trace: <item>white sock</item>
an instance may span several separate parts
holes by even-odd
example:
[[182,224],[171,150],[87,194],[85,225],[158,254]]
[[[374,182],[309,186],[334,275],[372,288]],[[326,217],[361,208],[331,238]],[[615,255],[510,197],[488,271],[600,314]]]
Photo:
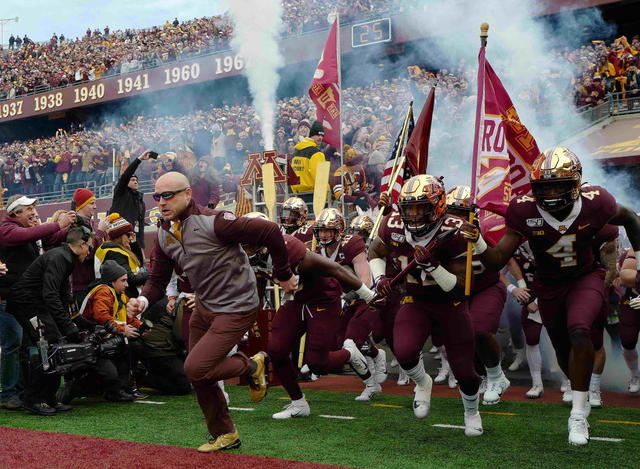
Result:
[[589,389],[592,391],[600,391],[600,384],[601,374],[592,373]]
[[572,407],[571,414],[584,415],[585,413],[585,408],[588,398],[588,392],[580,391],[575,391],[575,389],[572,393]]
[[638,354],[636,349],[628,350],[623,347],[622,351],[624,359],[633,376],[638,375]]
[[219,387],[223,392],[225,391],[225,387],[224,380],[219,380],[217,383]]
[[478,391],[475,395],[470,396],[465,394],[461,391],[460,392],[462,399],[464,410],[465,415],[470,416],[474,415],[478,413],[479,403],[479,395]]
[[306,402],[306,399],[304,394],[301,399],[295,400],[290,401],[295,404],[302,404]]
[[373,376],[372,374],[370,377],[364,380],[363,381],[367,387],[375,387],[376,383],[374,374]]
[[[440,353],[442,357],[443,361],[447,361],[447,357],[446,350],[444,346],[438,346],[437,348]],[[443,364],[444,366],[444,363]]]
[[498,380],[502,377],[503,373],[500,363],[497,366],[493,367],[485,367],[487,372],[487,377],[488,381],[494,381],[494,382]]
[[418,364],[414,367],[408,370],[404,370],[405,372],[418,386],[425,387],[427,382],[427,377],[423,362],[421,359]]
[[532,380],[533,384],[537,384],[542,385],[541,374],[542,358],[539,344],[531,346],[527,345],[526,348],[526,354]]

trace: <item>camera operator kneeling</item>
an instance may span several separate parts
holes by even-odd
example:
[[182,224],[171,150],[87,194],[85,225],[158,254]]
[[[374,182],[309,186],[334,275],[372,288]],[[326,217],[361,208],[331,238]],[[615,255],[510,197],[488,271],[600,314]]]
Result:
[[80,314],[89,324],[97,324],[105,327],[117,334],[124,334],[130,343],[120,345],[117,349],[99,355],[95,363],[88,368],[89,374],[87,381],[80,379],[78,375],[65,376],[65,385],[59,396],[60,401],[65,404],[70,402],[74,397],[87,395],[91,386],[90,380],[96,374],[101,384],[100,391],[104,393],[105,400],[116,402],[130,402],[134,399],[133,395],[125,391],[129,386],[130,368],[130,351],[126,349],[132,346],[139,336],[138,328],[142,323],[136,318],[128,318],[126,312],[126,304],[129,298],[123,293],[128,286],[127,277],[127,271],[116,262],[112,260],[108,260],[101,265],[100,272],[101,276],[91,288],[80,309]]
[[[56,347],[66,339],[70,342],[79,342],[81,338],[77,327],[70,318],[68,307],[72,301],[69,278],[78,262],[83,262],[90,250],[89,241],[92,233],[86,228],[79,227],[70,229],[66,238],[66,244],[48,251],[34,261],[12,287],[11,292],[16,306],[13,311],[24,332],[21,353],[24,368],[25,384],[23,407],[36,414],[47,416],[66,411],[72,410],[71,406],[65,405],[57,401],[56,392],[60,384],[60,374],[51,369],[47,354],[51,350],[51,357],[55,354]],[[33,326],[39,324],[38,330]]]

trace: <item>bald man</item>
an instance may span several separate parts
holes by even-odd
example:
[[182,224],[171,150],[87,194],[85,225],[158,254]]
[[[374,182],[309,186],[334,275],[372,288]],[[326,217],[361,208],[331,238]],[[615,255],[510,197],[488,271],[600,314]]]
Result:
[[273,256],[274,276],[286,292],[295,292],[299,278],[291,273],[286,246],[277,224],[258,218],[237,218],[230,212],[210,209],[194,204],[188,179],[181,173],[169,172],[159,178],[156,183],[154,196],[164,220],[158,230],[151,259],[151,271],[140,297],[129,301],[128,310],[137,315],[163,297],[174,267],[179,267],[187,276],[196,294],[196,303],[190,322],[189,354],[185,362],[185,372],[193,384],[211,436],[210,441],[199,447],[198,451],[207,452],[240,447],[240,439],[229,413],[223,392],[217,384],[219,380],[245,375],[249,379],[251,399],[255,402],[261,401],[266,393],[267,356],[263,351],[250,358],[239,352],[227,357],[230,350],[255,323],[259,308],[256,279],[241,243],[265,246]]

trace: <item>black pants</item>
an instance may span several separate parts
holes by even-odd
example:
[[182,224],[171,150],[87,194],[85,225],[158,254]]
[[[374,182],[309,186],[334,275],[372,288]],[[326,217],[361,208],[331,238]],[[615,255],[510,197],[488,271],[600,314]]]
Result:
[[189,381],[185,374],[183,360],[176,356],[169,356],[165,357],[147,358],[142,360],[148,372],[142,383],[138,383],[138,385],[152,388],[160,391],[165,394],[178,395],[187,394],[191,392],[191,386]]
[[[39,353],[36,346],[38,339],[38,334],[29,321],[24,315],[14,315],[23,329],[23,339],[20,351],[20,358],[23,371],[24,389],[23,402],[28,405],[32,405],[38,403],[46,403],[50,405],[55,405],[56,401],[56,394],[57,390],[60,385],[60,376],[49,372],[52,370],[45,370]],[[50,344],[56,343],[57,339],[56,335],[50,333],[45,336]]]

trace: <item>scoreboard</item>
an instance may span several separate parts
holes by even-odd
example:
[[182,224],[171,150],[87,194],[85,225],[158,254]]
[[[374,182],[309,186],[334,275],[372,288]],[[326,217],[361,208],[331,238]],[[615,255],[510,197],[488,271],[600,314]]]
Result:
[[379,43],[392,42],[391,18],[384,18],[352,25],[351,32],[351,42],[352,48],[360,47]]

